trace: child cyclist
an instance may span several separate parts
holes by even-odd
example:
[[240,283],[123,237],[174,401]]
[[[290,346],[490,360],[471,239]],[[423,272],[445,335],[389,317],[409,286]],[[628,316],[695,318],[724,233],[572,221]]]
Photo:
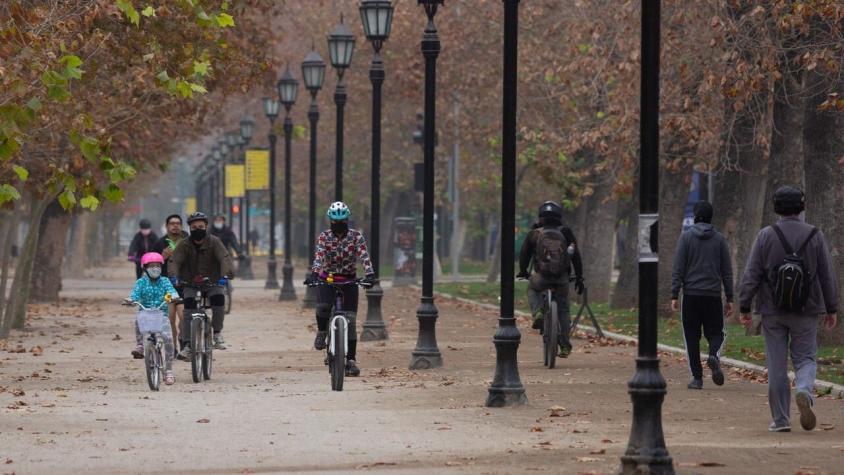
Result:
[[[169,304],[170,297],[178,295],[170,280],[166,277],[162,278],[163,256],[155,252],[148,252],[141,257],[141,266],[144,272],[140,279],[136,281],[130,296],[127,300],[140,303],[144,307],[150,309],[161,309],[163,313],[161,332],[165,347],[165,370],[164,383],[171,386],[175,381],[172,369],[172,363],[174,351],[172,331],[168,316],[169,305],[162,305],[166,300]],[[136,320],[135,325],[135,335],[136,345],[131,354],[137,359],[144,359],[142,336],[140,332]]]

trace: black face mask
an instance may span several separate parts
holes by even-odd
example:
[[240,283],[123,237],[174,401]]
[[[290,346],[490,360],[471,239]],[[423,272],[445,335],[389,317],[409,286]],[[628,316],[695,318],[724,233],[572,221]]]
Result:
[[190,231],[190,236],[193,241],[202,241],[206,236],[206,230],[204,229],[194,229]]
[[330,224],[330,228],[333,234],[338,235],[345,234],[348,230],[348,222],[333,222]]

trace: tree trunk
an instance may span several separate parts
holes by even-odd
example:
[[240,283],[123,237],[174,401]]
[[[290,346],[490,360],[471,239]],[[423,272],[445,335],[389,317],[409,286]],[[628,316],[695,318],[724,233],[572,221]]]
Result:
[[94,220],[94,215],[86,211],[80,211],[75,217],[73,229],[70,242],[70,250],[67,261],[67,267],[71,269],[80,270],[88,267],[88,259],[87,250],[89,249],[88,242],[89,231]]
[[[659,260],[658,285],[659,296],[658,301],[658,315],[667,318],[673,314],[670,308],[671,288],[671,277],[676,246],[677,241],[682,231],[682,227],[685,211],[685,206],[688,199],[692,170],[690,165],[683,164],[679,168],[670,169],[664,165],[660,167],[660,180],[658,248]],[[638,243],[638,228],[636,239]]]
[[29,299],[33,268],[39,236],[41,218],[47,206],[55,197],[51,195],[42,198],[34,197],[32,199],[29,227],[22,250],[19,256],[12,285],[10,298],[4,313],[4,318],[10,319],[14,329],[23,329],[26,321],[26,309]]
[[497,233],[496,238],[493,256],[487,275],[486,280],[487,283],[493,283],[497,281],[500,270],[501,258],[501,230],[499,227],[499,232]]
[[612,192],[611,187],[601,184],[595,188],[594,193],[584,200],[585,215],[589,218],[583,220],[582,236],[578,238],[581,252],[584,263],[584,278],[589,289],[589,296],[592,302],[605,303],[609,302],[613,263],[614,232],[617,202],[614,200],[608,201]]
[[7,319],[3,318],[5,306],[7,301],[6,294],[10,262],[10,254],[12,241],[17,228],[18,213],[16,208],[15,210],[3,217],[2,227],[0,227],[0,237],[2,237],[2,247],[0,247],[0,268],[2,273],[0,276],[0,340],[8,337],[11,327],[11,318]]
[[638,201],[632,197],[620,200],[618,207],[618,230],[616,234],[619,241],[619,251],[620,273],[612,294],[610,304],[612,308],[629,309],[637,306],[638,298]]
[[[808,100],[806,104],[803,131],[807,221],[816,226],[822,231],[827,241],[833,261],[833,271],[838,275],[838,294],[840,299],[844,290],[844,220],[841,215],[841,211],[844,207],[844,195],[841,191],[841,185],[844,181],[844,167],[838,162],[844,154],[844,114],[833,111],[822,111],[818,108],[827,98],[822,94]],[[844,79],[830,85],[819,73],[811,73],[807,78],[807,90],[816,91],[838,91],[844,89]],[[819,338],[822,344],[844,344],[844,324],[840,323],[834,330],[821,330]]]
[[66,249],[67,237],[71,218],[69,213],[64,210],[57,200],[53,200],[47,207],[41,218],[38,244],[36,252],[36,261],[33,267],[31,299],[37,302],[54,302],[58,301],[61,284],[62,265]]

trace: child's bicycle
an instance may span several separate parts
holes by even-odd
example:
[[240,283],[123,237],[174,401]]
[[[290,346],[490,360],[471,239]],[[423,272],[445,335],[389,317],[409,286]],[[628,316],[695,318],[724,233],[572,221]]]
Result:
[[123,300],[122,305],[139,307],[136,319],[138,328],[143,337],[143,349],[145,366],[148,384],[151,390],[156,391],[160,389],[164,368],[164,340],[161,334],[162,325],[166,322],[169,326],[169,320],[164,316],[163,307],[169,303],[167,299],[157,307],[149,308],[145,307],[138,301]]
[[197,283],[187,284],[183,287],[196,290],[197,308],[185,313],[184,318],[188,318],[190,331],[189,339],[191,347],[190,358],[192,379],[196,383],[211,379],[213,358],[212,359],[213,348],[212,327],[211,320],[205,310],[211,308],[207,290],[214,288],[221,288],[222,286],[212,283],[207,278]]
[[333,276],[329,275],[327,281],[312,282],[308,283],[308,287],[329,286],[335,288],[335,303],[329,325],[325,362],[329,369],[332,391],[342,391],[344,382],[346,357],[348,346],[348,324],[343,307],[343,296],[342,287],[356,285],[366,288],[370,286],[361,279],[352,280],[341,282],[335,282]]

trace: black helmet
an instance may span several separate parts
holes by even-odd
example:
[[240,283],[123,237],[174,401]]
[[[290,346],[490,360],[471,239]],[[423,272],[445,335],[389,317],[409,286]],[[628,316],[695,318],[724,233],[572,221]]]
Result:
[[139,223],[139,228],[142,229],[150,229],[151,227],[151,223],[148,219],[144,218],[145,219],[141,219]]
[[551,218],[562,219],[562,208],[558,203],[551,201],[545,201],[539,208],[538,216],[541,218]]
[[786,185],[779,188],[774,193],[773,198],[774,212],[780,215],[787,216],[797,215],[805,209],[805,194],[798,188]]
[[195,221],[203,221],[207,224],[208,224],[208,220],[207,216],[203,213],[198,211],[193,213],[188,217],[187,222],[188,225]]

